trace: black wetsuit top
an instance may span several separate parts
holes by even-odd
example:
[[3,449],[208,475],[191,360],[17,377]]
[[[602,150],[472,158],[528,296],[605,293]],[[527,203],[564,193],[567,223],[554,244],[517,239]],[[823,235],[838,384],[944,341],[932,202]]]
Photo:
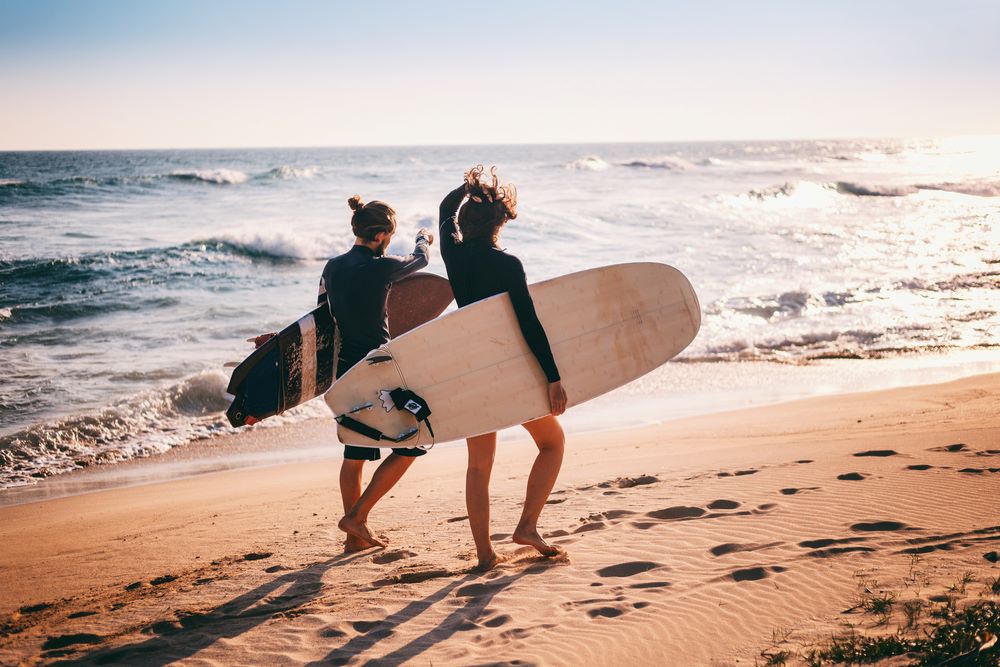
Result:
[[420,236],[411,255],[403,257],[387,255],[378,256],[366,246],[356,244],[349,252],[328,261],[323,272],[320,285],[320,301],[327,299],[341,335],[341,345],[337,371],[337,378],[373,350],[389,341],[386,305],[388,293],[392,283],[425,267],[428,262],[427,240]]
[[515,257],[496,247],[491,239],[466,239],[460,243],[456,241],[456,214],[465,194],[464,185],[446,195],[440,206],[440,234],[441,252],[458,306],[463,307],[488,297],[507,292],[509,296],[524,338],[540,364],[549,383],[559,381],[560,377],[546,334],[538,318],[527,286],[526,277],[521,262]]

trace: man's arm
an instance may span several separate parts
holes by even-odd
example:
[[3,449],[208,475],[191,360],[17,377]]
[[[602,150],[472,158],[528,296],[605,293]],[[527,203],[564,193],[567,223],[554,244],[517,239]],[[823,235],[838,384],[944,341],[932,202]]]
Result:
[[428,246],[433,242],[433,238],[425,229],[421,229],[417,235],[415,246],[411,254],[402,257],[386,255],[378,259],[378,264],[382,271],[386,282],[394,282],[420,270],[428,265],[429,259]]

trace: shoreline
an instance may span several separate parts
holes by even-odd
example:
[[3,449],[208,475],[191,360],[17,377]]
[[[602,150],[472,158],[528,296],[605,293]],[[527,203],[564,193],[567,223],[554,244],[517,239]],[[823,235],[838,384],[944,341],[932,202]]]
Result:
[[[882,391],[959,380],[1000,371],[1000,351],[978,350],[961,353],[867,360],[835,360],[801,366],[768,362],[670,363],[629,385],[571,409],[562,420],[568,436],[624,432],[659,426],[694,417],[783,404],[815,398],[834,398],[860,392]],[[227,432],[187,442],[156,455],[88,467],[47,477],[33,484],[0,489],[0,508],[110,489],[144,485],[227,470],[262,468],[300,461],[340,460],[341,450],[331,418],[310,416],[301,420]],[[524,439],[521,430],[514,426],[499,433],[500,445]],[[693,394],[679,391],[687,383],[696,388]],[[460,441],[439,444],[439,448],[461,446]],[[649,386],[650,395],[642,395]]]
[[[569,441],[563,471],[542,518],[542,531],[570,552],[568,559],[553,562],[510,543],[534,447],[522,438],[499,447],[494,471],[492,528],[498,549],[511,558],[499,570],[477,576],[473,564],[461,483],[466,459],[461,447],[443,448],[416,464],[372,515],[372,525],[390,538],[390,548],[341,555],[335,458],[213,473],[0,508],[0,662],[183,660],[304,663],[418,659],[451,664],[516,659],[558,665],[584,653],[599,662],[748,661],[767,649],[773,628],[789,628],[789,650],[802,650],[838,630],[854,603],[861,571],[870,586],[928,605],[967,570],[973,577],[963,601],[985,596],[981,585],[1000,570],[983,555],[1000,547],[1000,373],[937,384],[819,398],[718,413],[629,430],[575,435]],[[866,633],[883,626],[858,609],[847,618]],[[905,583],[917,554],[923,578],[919,586]]]

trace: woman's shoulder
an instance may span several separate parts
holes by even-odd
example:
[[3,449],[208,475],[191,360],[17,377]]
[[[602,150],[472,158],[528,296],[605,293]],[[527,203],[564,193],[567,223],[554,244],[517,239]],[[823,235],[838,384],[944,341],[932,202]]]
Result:
[[519,258],[505,250],[493,247],[490,254],[498,258],[498,260],[509,266],[514,267],[523,271],[523,266],[521,261]]

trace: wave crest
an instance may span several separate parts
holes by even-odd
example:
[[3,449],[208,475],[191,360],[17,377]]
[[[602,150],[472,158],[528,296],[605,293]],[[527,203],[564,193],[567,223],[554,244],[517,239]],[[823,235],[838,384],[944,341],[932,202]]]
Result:
[[95,412],[77,415],[46,424],[40,424],[0,438],[0,488],[23,485],[37,479],[100,463],[118,462],[162,453],[177,445],[208,436],[227,428],[222,412],[228,405],[225,389],[229,379],[220,371],[203,371],[165,388],[150,390]]
[[596,155],[589,155],[577,159],[570,162],[565,165],[566,169],[586,171],[603,171],[611,167],[608,163]]
[[192,181],[220,185],[227,185],[244,183],[249,179],[248,175],[242,171],[229,169],[215,169],[213,170],[175,171],[167,175],[168,178],[183,181]]
[[621,166],[633,168],[655,169],[659,169],[675,171],[684,171],[692,169],[696,166],[685,159],[675,156],[667,156],[657,159],[635,159],[625,162],[620,163]]

